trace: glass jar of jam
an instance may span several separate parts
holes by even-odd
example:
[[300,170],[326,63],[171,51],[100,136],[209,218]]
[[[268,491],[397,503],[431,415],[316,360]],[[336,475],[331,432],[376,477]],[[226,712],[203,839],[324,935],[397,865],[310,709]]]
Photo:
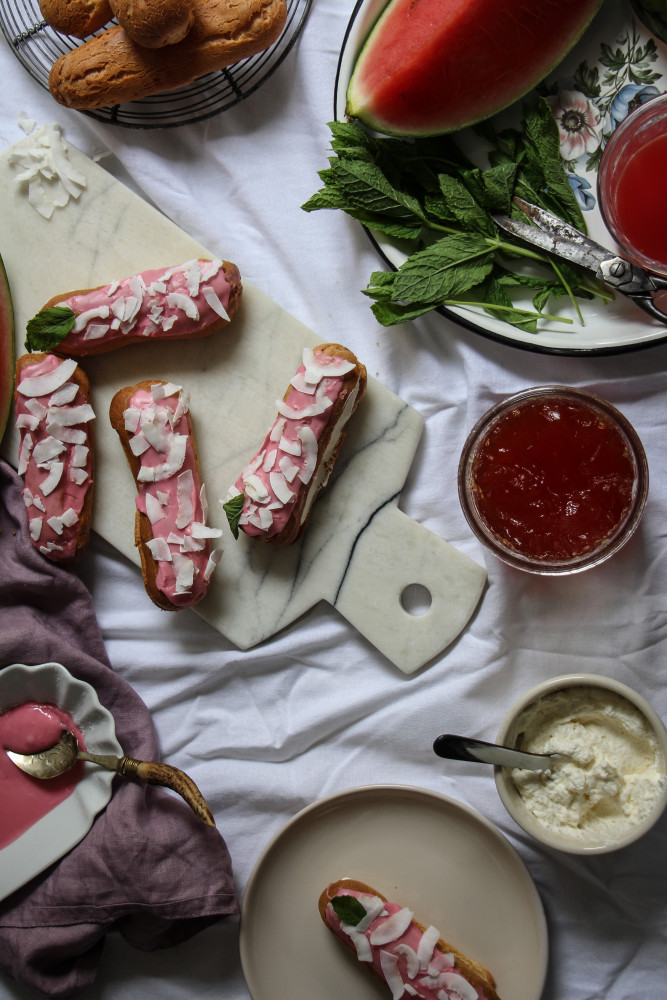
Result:
[[604,150],[599,167],[597,180],[599,205],[603,219],[610,233],[623,254],[648,270],[667,277],[667,200],[664,189],[667,172],[667,95],[661,95],[634,110],[613,132]]
[[648,468],[642,443],[626,418],[608,402],[591,393],[566,386],[552,385],[529,388],[508,398],[491,408],[471,430],[459,462],[459,496],[464,514],[477,537],[505,563],[530,572],[548,575],[577,572],[597,565],[618,551],[634,532],[644,510],[648,489]]

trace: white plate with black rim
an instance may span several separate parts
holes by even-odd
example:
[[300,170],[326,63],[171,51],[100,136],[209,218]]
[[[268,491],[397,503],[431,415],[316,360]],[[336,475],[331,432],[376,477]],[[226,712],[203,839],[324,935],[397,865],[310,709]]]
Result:
[[[574,145],[574,156],[565,163],[571,182],[582,205],[590,236],[606,246],[615,247],[597,207],[596,179],[598,158],[612,130],[635,106],[667,90],[667,50],[635,19],[627,0],[606,0],[586,34],[545,82],[548,91],[561,95],[579,92],[598,121],[588,139],[588,150],[584,146],[584,134]],[[647,315],[621,295],[606,306],[597,300],[580,302],[584,325],[565,298],[549,304],[550,313],[570,319],[571,325],[540,320],[536,334],[525,332],[472,307],[441,307],[437,311],[465,327],[495,341],[537,352],[569,355],[614,354],[660,344],[667,340],[667,327]],[[334,118],[344,122],[347,86],[360,49],[386,0],[358,0],[348,23],[338,63],[334,95]],[[384,235],[368,230],[369,237],[388,267],[396,269],[407,259],[404,252]],[[519,121],[521,101],[503,113],[503,123]],[[468,154],[477,141],[471,131],[467,130],[460,134]]]
[[545,918],[537,890],[523,862],[505,837],[488,821],[467,806],[439,793],[404,785],[375,785],[350,788],[319,800],[299,812],[269,843],[255,866],[245,890],[241,914],[240,945],[242,966],[252,1000],[340,1000],[345,997],[386,998],[387,992],[327,929],[318,912],[318,898],[327,884],[346,876],[366,883],[390,899],[411,908],[420,923],[435,925],[443,938],[493,972],[499,995],[517,1000],[539,1000],[545,981],[548,957],[548,941]]

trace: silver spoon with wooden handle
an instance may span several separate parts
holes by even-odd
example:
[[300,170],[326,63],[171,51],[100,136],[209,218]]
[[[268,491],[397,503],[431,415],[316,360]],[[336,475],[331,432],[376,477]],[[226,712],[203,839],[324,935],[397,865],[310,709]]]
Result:
[[145,782],[169,787],[179,794],[206,825],[215,827],[215,820],[208,805],[193,780],[178,768],[159,762],[143,762],[125,755],[121,757],[93,754],[80,749],[76,738],[70,730],[64,732],[59,742],[46,750],[34,754],[22,755],[6,749],[7,755],[15,765],[27,773],[40,779],[50,779],[65,773],[79,760],[88,761],[123,776],[135,775]]

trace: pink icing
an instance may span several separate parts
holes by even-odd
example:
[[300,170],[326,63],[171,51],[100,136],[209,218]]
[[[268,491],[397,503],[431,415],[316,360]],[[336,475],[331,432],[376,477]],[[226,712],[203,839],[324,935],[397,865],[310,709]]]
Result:
[[[53,372],[62,364],[62,359],[48,353],[43,359],[23,368],[16,397],[15,412],[20,435],[19,458],[19,472],[24,478],[23,496],[27,508],[32,542],[41,553],[56,561],[70,559],[75,556],[79,525],[79,519],[84,506],[87,491],[92,486],[92,468],[93,460],[87,425],[94,415],[80,387],[69,403],[54,407],[52,403],[55,392],[35,397],[22,395],[19,388],[25,379]],[[78,406],[86,406],[85,416],[89,419],[68,426],[64,431],[54,427],[60,412],[65,416]],[[45,493],[53,464],[63,464],[58,483],[52,491]],[[61,449],[55,457],[38,463],[39,449],[47,447],[51,443]],[[63,441],[53,435],[64,434],[68,436],[79,436],[83,444]],[[64,525],[58,519],[71,510],[73,523]],[[45,414],[38,419],[36,415],[40,413],[40,406]]]
[[[350,368],[344,359],[317,350],[313,356],[318,364],[331,370],[318,384],[315,393],[309,393],[298,387],[306,372],[305,363],[299,367],[291,383],[285,400],[278,404],[287,411],[294,411],[294,417],[280,413],[267,433],[261,446],[236,481],[234,490],[245,494],[239,525],[243,531],[252,536],[272,537],[282,531],[290,517],[295,503],[310,486],[314,470],[308,451],[300,437],[310,432],[319,453],[319,443],[332,418],[334,405],[344,387],[343,375]],[[329,404],[324,411],[310,416],[298,416],[299,413],[321,399]],[[286,501],[276,493],[276,475],[283,489],[288,490],[291,495]],[[256,478],[263,488],[262,499],[258,502],[252,483]],[[287,480],[281,470],[281,461],[289,471]],[[280,447],[281,443],[287,444],[288,451]]]
[[221,318],[220,308],[226,313],[230,298],[230,286],[220,260],[196,260],[171,268],[149,270],[95,290],[73,296],[59,303],[59,307],[69,307],[78,317],[76,326],[61,342],[60,347],[65,351],[86,348],[102,341],[107,342],[127,336],[173,338],[196,334]]
[[[187,399],[178,387],[171,387],[179,393],[156,400],[152,392],[142,389],[134,393],[125,412],[126,427],[136,440],[143,436],[146,422],[166,426],[169,441],[176,435],[185,437],[185,448],[183,460],[172,474],[157,473],[160,477],[153,481],[137,481],[136,507],[143,514],[158,511],[159,519],[152,521],[153,540],[158,540],[151,550],[157,563],[156,585],[162,594],[173,604],[180,607],[190,606],[200,600],[207,592],[215,560],[211,552],[210,538],[221,535],[219,529],[208,529],[203,486],[197,474],[195,456],[187,419]],[[169,453],[151,445],[140,454],[142,469],[163,468]],[[192,515],[183,523],[183,496],[186,492]],[[192,579],[184,583],[179,578],[179,568],[188,574],[192,566]],[[164,551],[168,558],[160,558],[160,548]],[[182,493],[179,505],[179,481]]]
[[[403,992],[395,994],[404,1000],[414,996],[427,1000],[467,1000],[467,996],[481,1000],[487,1000],[485,993],[473,987],[454,964],[454,956],[444,954],[434,947],[428,949],[428,958],[422,961],[418,973],[410,975],[408,971],[408,958],[402,949],[406,946],[417,954],[424,933],[432,931],[438,939],[441,935],[432,928],[423,932],[411,918],[406,930],[392,940],[381,944],[373,944],[370,939],[387,920],[395,914],[406,913],[406,920],[412,915],[397,903],[387,902],[380,907],[379,897],[370,896],[353,889],[338,888],[335,896],[349,895],[361,900],[368,910],[369,901],[374,900],[378,905],[380,912],[363,931],[363,935],[369,943],[371,956],[369,963],[378,974],[386,981],[383,965],[383,953],[394,956],[397,970],[403,982]],[[329,902],[324,913],[327,924],[336,935],[343,939],[351,939],[349,934]]]
[[0,716],[0,801],[11,806],[0,809],[0,849],[6,847],[70,795],[83,774],[83,764],[79,762],[67,772],[53,779],[43,780],[26,774],[13,763],[4,751],[11,750],[23,754],[38,752],[57,743],[63,731],[69,729],[75,734],[81,748],[85,748],[82,734],[69,715],[58,707],[50,704],[28,702],[10,709]]

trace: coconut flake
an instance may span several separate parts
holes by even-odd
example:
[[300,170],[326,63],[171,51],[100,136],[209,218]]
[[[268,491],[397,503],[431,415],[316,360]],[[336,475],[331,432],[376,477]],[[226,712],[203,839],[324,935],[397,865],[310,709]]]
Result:
[[162,316],[160,320],[160,324],[164,332],[169,332],[176,322],[177,318],[175,314],[171,314],[173,315],[166,317]]
[[440,937],[440,933],[436,927],[429,925],[420,938],[417,950],[420,965],[420,969],[425,970],[432,958],[435,947]]
[[129,433],[135,433],[139,428],[141,416],[141,411],[135,407],[129,407],[123,412],[124,424],[124,429]]
[[147,491],[145,495],[145,499],[146,513],[151,523],[154,524],[161,520],[166,516],[163,507],[158,498],[151,493]]
[[302,442],[297,438],[296,440],[288,438],[284,435],[280,438],[279,448],[283,453],[297,457],[301,456],[302,450]]
[[52,422],[61,426],[73,426],[82,423],[86,423],[96,418],[91,404],[86,403],[75,406],[49,407],[47,419]]
[[49,406],[58,406],[67,404],[73,402],[79,390],[78,384],[72,382],[67,382],[52,395],[49,401]]
[[396,945],[395,952],[396,954],[404,956],[406,960],[406,968],[407,974],[410,979],[414,979],[419,972],[420,968],[419,958],[416,951],[411,947],[404,943]]
[[32,414],[40,419],[40,420],[45,418],[48,412],[47,407],[36,398],[27,398],[24,404],[26,409]]
[[167,397],[177,395],[183,387],[172,382],[162,383],[161,382],[152,384],[150,389],[152,397],[156,402]]
[[286,418],[279,418],[274,424],[270,431],[269,436],[270,440],[275,443],[280,441],[280,440],[283,435],[286,422]]
[[214,258],[210,260],[199,259],[199,263],[201,275],[201,280],[208,282],[218,273],[223,266],[222,260],[218,258]]
[[478,996],[477,990],[462,976],[455,972],[443,972],[439,977],[439,985],[445,988],[437,994],[442,1000],[477,1000]]
[[369,942],[364,933],[361,932],[355,927],[348,925],[341,924],[341,929],[350,939],[355,949],[359,961],[372,962],[372,950]]
[[24,436],[20,446],[18,464],[18,475],[24,475],[27,469],[31,453],[33,449],[34,443],[31,433],[26,433]]
[[30,431],[35,431],[40,423],[39,418],[27,413],[20,413],[16,420],[16,425],[18,429],[26,429]]
[[298,474],[301,481],[306,484],[310,481],[316,469],[318,457],[318,443],[315,435],[311,428],[307,426],[297,428],[297,435],[303,447],[304,462],[302,467]]
[[190,557],[175,552],[172,557],[176,574],[176,579],[174,591],[175,595],[182,595],[191,593],[191,589],[194,581],[195,566],[193,561]]
[[217,538],[222,536],[222,530],[207,525],[201,522],[193,521],[191,525],[191,531],[192,537],[199,539]]
[[70,468],[69,473],[69,478],[72,483],[80,486],[84,484],[88,478],[88,474],[85,469]]
[[56,368],[51,371],[38,375],[21,379],[17,388],[19,394],[30,397],[49,396],[66,383],[70,378],[76,369],[78,363],[73,359],[64,359]]
[[229,322],[230,318],[218,295],[212,287],[205,285],[202,290],[205,301],[212,310],[214,312],[224,320]]
[[146,541],[146,545],[154,559],[159,562],[172,562],[172,554],[167,541],[162,536]]
[[194,301],[187,295],[182,292],[169,292],[166,297],[167,306],[184,312],[187,318],[196,322],[199,320],[199,311]]
[[203,550],[206,545],[205,539],[201,539],[195,538],[191,535],[186,534],[183,539],[183,543],[181,546],[181,551],[185,553],[190,552],[198,552]]
[[281,472],[273,471],[269,475],[269,479],[272,490],[278,500],[285,504],[290,502],[294,498],[295,494],[290,490],[285,478]]
[[292,483],[299,472],[299,467],[287,456],[283,456],[279,462],[279,468],[288,483]]
[[44,496],[48,496],[57,486],[61,480],[64,467],[62,462],[53,461],[50,466],[48,476],[44,479],[40,485],[40,490]]
[[108,319],[110,314],[110,308],[108,304],[102,304],[102,305],[94,307],[77,314],[74,325],[74,332],[79,333],[85,329],[89,322],[96,319]]
[[37,465],[41,466],[49,462],[58,457],[66,448],[65,444],[53,437],[47,436],[35,445],[32,452],[32,456]]
[[310,395],[314,395],[317,387],[317,382],[306,382],[305,377],[305,372],[297,371],[291,380],[291,385],[298,391]]
[[388,986],[392,993],[392,1000],[399,1000],[404,994],[404,985],[402,977],[399,970],[398,957],[388,951],[382,950],[380,953],[380,963],[382,971]]
[[210,553],[208,561],[204,571],[203,577],[205,582],[209,582],[222,555],[222,548],[216,548]]
[[305,371],[305,378],[307,382],[318,382],[324,377],[340,377],[351,371],[356,367],[354,363],[335,356],[323,354],[321,356],[330,359],[326,362],[319,360],[311,348],[304,348],[302,358]]
[[87,328],[83,339],[87,341],[92,340],[98,340],[103,338],[110,330],[110,324],[95,324],[91,323]]
[[402,936],[411,924],[413,917],[413,912],[405,906],[391,915],[374,929],[370,936],[370,941],[372,945],[381,946],[389,943],[397,939]]
[[75,445],[72,450],[72,466],[82,468],[86,465],[89,453],[89,448],[84,445]]
[[37,542],[40,536],[43,524],[43,521],[41,517],[37,517],[29,519],[29,531],[33,542]]
[[61,441],[67,444],[85,444],[88,439],[86,430],[74,427],[65,427],[53,422],[47,422],[46,427],[47,433]]
[[17,187],[27,189],[28,201],[35,210],[46,219],[50,219],[55,209],[66,205],[71,198],[77,199],[86,185],[86,178],[70,164],[67,148],[62,141],[59,126],[54,123],[45,125],[33,132],[14,146],[8,158],[9,165],[20,170],[15,179]]
[[176,527],[182,529],[191,524],[195,515],[194,506],[192,495],[194,488],[194,478],[191,470],[187,469],[177,477],[177,501],[178,507],[176,519]]
[[263,472],[270,472],[273,468],[275,464],[277,455],[277,449],[272,449],[265,453],[265,457],[262,466]]
[[264,502],[270,499],[270,496],[263,481],[258,476],[251,474],[248,475],[244,474],[242,478],[248,495],[250,499],[258,503]]
[[140,431],[129,440],[129,446],[132,453],[137,457],[138,457],[145,453],[151,446],[142,431]]
[[137,478],[141,482],[156,482],[169,478],[179,472],[185,460],[187,441],[186,435],[175,434],[170,437],[168,452],[166,461],[155,466],[141,466]]

